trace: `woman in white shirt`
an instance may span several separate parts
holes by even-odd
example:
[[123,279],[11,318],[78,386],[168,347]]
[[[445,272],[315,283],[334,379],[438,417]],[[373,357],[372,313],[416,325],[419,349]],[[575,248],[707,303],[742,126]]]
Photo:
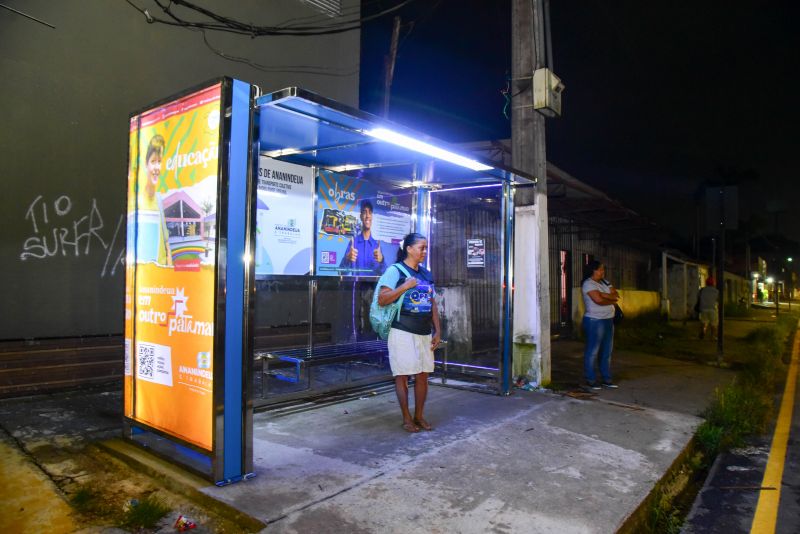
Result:
[[584,355],[584,375],[588,387],[594,390],[601,390],[601,384],[597,382],[596,369],[599,355],[599,368],[603,387],[614,389],[618,387],[612,380],[610,369],[610,363],[613,346],[615,305],[619,299],[619,295],[616,289],[605,279],[605,266],[597,260],[592,260],[586,266],[586,275],[581,287],[585,308],[585,313],[583,319],[583,328],[586,339],[586,345]]

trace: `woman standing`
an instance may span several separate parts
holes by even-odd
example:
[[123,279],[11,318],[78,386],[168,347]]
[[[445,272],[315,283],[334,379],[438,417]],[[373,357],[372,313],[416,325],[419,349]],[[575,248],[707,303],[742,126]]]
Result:
[[[402,428],[411,433],[433,429],[424,416],[424,409],[428,388],[428,374],[434,371],[433,351],[439,346],[441,330],[435,298],[434,282],[431,274],[422,264],[427,256],[427,239],[418,233],[409,233],[403,240],[397,254],[397,262],[388,269],[380,279],[378,305],[385,306],[402,297],[400,312],[392,325],[388,339],[390,366],[395,379],[395,387],[403,418]],[[408,380],[411,375],[415,377],[414,395],[415,399],[414,416],[410,412],[408,402]]]
[[586,266],[585,276],[582,286],[582,292],[585,308],[585,312],[583,320],[583,328],[586,339],[586,345],[584,355],[584,375],[588,387],[594,390],[600,390],[601,386],[597,381],[595,368],[597,364],[599,354],[599,367],[602,380],[602,387],[614,389],[618,387],[612,380],[610,366],[613,345],[615,305],[619,300],[619,295],[616,289],[605,279],[605,267],[600,261],[592,260]]

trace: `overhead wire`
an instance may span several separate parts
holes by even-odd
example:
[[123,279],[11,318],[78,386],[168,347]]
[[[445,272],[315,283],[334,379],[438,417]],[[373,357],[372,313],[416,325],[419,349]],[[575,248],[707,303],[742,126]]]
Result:
[[[326,24],[309,25],[282,27],[284,26],[261,26],[243,22],[233,18],[225,16],[185,0],[171,0],[167,3],[163,0],[153,0],[168,18],[157,17],[135,4],[130,0],[124,0],[130,5],[136,9],[147,18],[148,23],[154,23],[246,35],[253,38],[264,36],[311,36],[336,34],[360,29],[365,23],[397,11],[416,0],[402,0],[394,6],[368,16],[356,18],[352,20],[339,20]],[[208,21],[199,21],[189,20],[175,13],[174,6],[185,8],[206,17]]]
[[55,26],[45,21],[23,12],[13,8],[4,4],[0,4],[0,8],[2,8],[17,14],[30,20],[32,20],[38,23],[49,27],[52,29],[56,29]]
[[341,72],[334,72],[342,69],[331,69],[310,65],[297,65],[269,66],[261,64],[244,57],[235,56],[227,54],[213,46],[208,40],[205,30],[192,30],[202,32],[203,42],[210,51],[224,59],[240,63],[246,64],[258,70],[265,72],[279,72],[309,74],[337,77],[346,77],[355,75],[360,71],[357,67],[349,71]]
[[[181,27],[188,30],[201,33],[204,45],[214,54],[226,60],[245,64],[257,70],[265,72],[279,72],[309,74],[336,77],[348,77],[357,74],[360,70],[358,65],[346,69],[309,65],[290,65],[270,66],[262,64],[247,58],[226,53],[210,42],[206,33],[207,30],[221,31],[227,33],[242,34],[242,31],[231,31],[227,25],[235,20],[214,14],[216,20],[220,20],[220,24],[211,24],[184,20],[172,13],[172,6],[182,2],[173,0],[166,2],[159,0],[153,0],[156,4],[171,20],[160,19],[154,16],[147,10],[137,5],[131,0],[125,0],[129,5],[144,15],[148,23],[160,23],[170,26]],[[390,9],[396,9],[414,0],[409,0]],[[369,3],[376,3],[381,0],[373,0]],[[375,17],[365,17],[364,20],[371,19]],[[237,23],[240,28],[242,23]],[[390,10],[384,10],[383,13]]]
[[[124,0],[132,7],[142,14],[149,23],[157,23],[201,32],[204,45],[214,54],[224,59],[244,64],[264,72],[289,72],[341,77],[351,76],[359,72],[358,66],[348,70],[309,65],[294,65],[268,66],[244,57],[229,54],[210,43],[206,32],[211,31],[241,35],[246,35],[252,38],[266,36],[315,36],[335,34],[359,29],[366,23],[396,12],[416,0],[401,0],[395,5],[364,17],[351,18],[360,14],[364,6],[382,4],[384,0],[368,0],[361,5],[342,9],[342,15],[333,18],[332,22],[325,24],[319,23],[329,17],[325,15],[315,15],[288,19],[274,26],[261,26],[243,22],[234,18],[225,16],[186,0],[152,0],[167,18],[154,15],[148,10],[137,5],[131,0]],[[175,11],[176,6],[204,16],[207,20],[191,20]],[[444,0],[437,0],[416,24],[423,24]],[[415,22],[411,22],[409,31],[401,41],[400,45],[408,38],[415,28]]]

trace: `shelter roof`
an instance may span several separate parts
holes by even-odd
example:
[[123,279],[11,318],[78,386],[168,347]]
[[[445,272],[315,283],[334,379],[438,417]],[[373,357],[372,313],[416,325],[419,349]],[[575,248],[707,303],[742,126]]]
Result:
[[513,169],[501,162],[481,161],[457,147],[397,124],[297,87],[292,87],[256,98],[256,103],[259,115],[258,132],[260,154],[290,162],[394,182],[398,185],[422,185],[430,187],[503,182],[518,184],[536,183],[534,177]]

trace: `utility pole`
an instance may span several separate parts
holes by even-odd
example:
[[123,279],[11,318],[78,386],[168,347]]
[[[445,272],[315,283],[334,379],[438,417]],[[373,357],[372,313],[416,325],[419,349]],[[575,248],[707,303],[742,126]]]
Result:
[[385,63],[385,83],[384,94],[383,117],[388,118],[390,102],[391,88],[393,81],[393,77],[398,47],[401,19],[399,16],[395,16],[393,22],[393,28],[389,55],[387,57]]
[[548,42],[549,0],[512,0],[512,72],[511,95],[512,163],[514,168],[529,173],[538,180],[535,188],[516,190],[515,202],[517,211],[515,234],[514,296],[514,342],[525,336],[531,336],[536,347],[532,362],[519,361],[522,350],[514,354],[514,374],[526,373],[543,384],[549,383],[551,375],[549,270],[549,260],[545,126],[545,117],[533,108],[533,75],[535,70],[547,66],[552,68],[552,58],[547,56]]

